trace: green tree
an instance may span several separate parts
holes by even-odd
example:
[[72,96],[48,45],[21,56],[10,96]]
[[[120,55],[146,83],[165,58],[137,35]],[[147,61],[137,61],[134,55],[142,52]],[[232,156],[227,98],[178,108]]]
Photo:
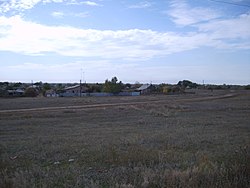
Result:
[[117,93],[121,92],[123,85],[121,81],[118,84],[118,80],[117,77],[113,77],[110,82],[107,78],[105,81],[105,83],[103,87],[103,91],[109,93]]
[[247,85],[243,87],[247,90],[250,90],[250,85]]
[[130,89],[132,85],[130,83],[126,83],[124,87],[128,89]]
[[51,85],[47,83],[44,83],[42,87],[42,93],[44,97],[46,92],[47,91],[51,89]]
[[45,90],[46,91],[51,89],[51,88],[50,84],[46,83],[44,83],[43,86],[43,90]]
[[42,87],[43,83],[41,81],[39,82],[34,83],[34,85],[38,87]]
[[102,86],[98,84],[94,85],[90,85],[88,88],[88,92],[92,93],[95,92],[101,92],[102,88]]
[[[62,93],[63,93],[64,89],[63,85],[60,83],[56,85],[55,89],[56,93],[59,93],[57,94]],[[46,92],[45,90],[44,94],[45,96],[45,92]]]
[[177,85],[185,88],[187,87],[194,88],[195,88],[199,85],[196,83],[194,83],[188,80],[182,80],[184,81],[179,81]]
[[18,88],[22,86],[22,83],[20,82],[16,83],[14,83],[13,87],[16,88]]

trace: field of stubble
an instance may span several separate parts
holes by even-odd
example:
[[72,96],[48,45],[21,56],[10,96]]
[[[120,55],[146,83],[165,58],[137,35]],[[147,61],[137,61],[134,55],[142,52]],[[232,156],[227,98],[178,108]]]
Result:
[[[58,98],[30,98],[0,99],[0,187],[121,187],[235,187],[250,187],[250,92],[242,91],[233,92],[227,91],[214,92],[196,91],[196,94],[180,95],[161,95],[130,97],[106,97]],[[34,109],[29,111],[23,110],[19,111],[16,109]]]

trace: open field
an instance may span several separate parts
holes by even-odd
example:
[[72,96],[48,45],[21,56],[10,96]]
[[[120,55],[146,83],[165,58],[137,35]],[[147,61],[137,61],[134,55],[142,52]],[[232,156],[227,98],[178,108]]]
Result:
[[196,91],[196,94],[178,95],[160,95],[129,97],[93,97],[71,98],[22,98],[0,99],[0,187],[212,187],[250,187],[250,91]]

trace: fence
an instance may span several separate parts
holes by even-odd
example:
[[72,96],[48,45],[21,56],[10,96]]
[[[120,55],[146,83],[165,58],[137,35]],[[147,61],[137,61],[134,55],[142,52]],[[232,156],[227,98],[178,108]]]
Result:
[[[116,94],[110,93],[100,92],[98,93],[82,93],[81,96],[85,97],[88,96],[100,97],[113,96],[139,96],[140,94],[140,92],[121,92]],[[61,97],[78,97],[80,96],[80,93],[62,93],[58,95]]]

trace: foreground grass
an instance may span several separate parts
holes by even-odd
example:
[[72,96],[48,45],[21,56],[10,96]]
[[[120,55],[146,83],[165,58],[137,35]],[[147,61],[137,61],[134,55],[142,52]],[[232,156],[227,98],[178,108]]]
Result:
[[235,98],[212,101],[174,103],[166,99],[166,103],[160,104],[148,104],[122,107],[100,108],[80,110],[64,110],[52,112],[0,114],[0,152],[1,156],[0,167],[0,187],[246,187],[250,187],[249,140],[249,94]]

